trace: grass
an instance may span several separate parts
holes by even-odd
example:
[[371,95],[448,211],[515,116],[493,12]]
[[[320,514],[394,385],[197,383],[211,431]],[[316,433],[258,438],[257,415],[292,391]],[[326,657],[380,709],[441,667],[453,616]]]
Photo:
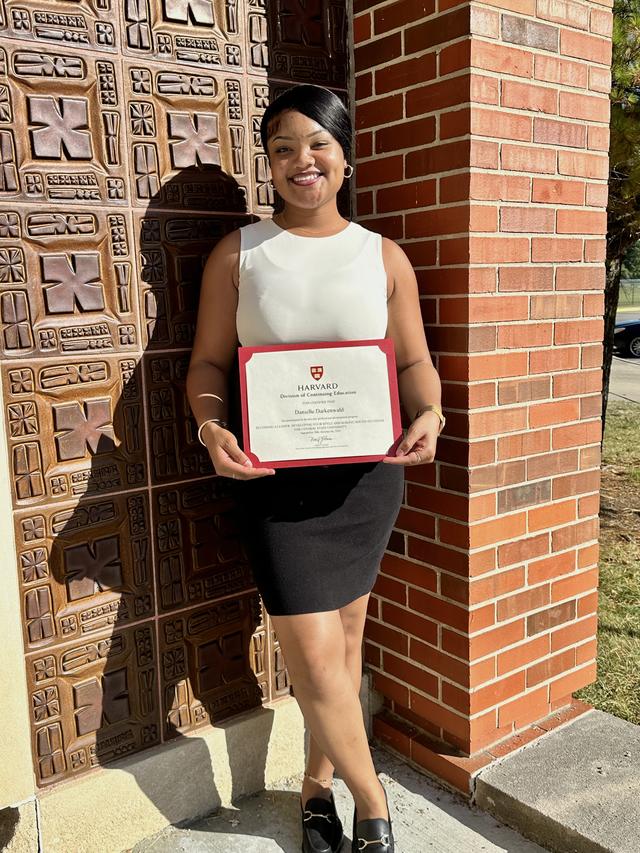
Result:
[[603,450],[600,516],[600,570],[598,616],[598,676],[597,681],[574,694],[597,708],[640,725],[640,405],[609,400]]

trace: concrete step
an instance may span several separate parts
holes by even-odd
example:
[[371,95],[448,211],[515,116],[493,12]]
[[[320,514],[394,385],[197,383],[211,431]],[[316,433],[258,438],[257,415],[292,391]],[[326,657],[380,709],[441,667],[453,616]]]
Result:
[[482,771],[476,779],[475,802],[501,820],[557,853],[637,853],[640,849],[640,727],[602,711],[592,710],[545,735]]
[[[396,853],[524,853],[543,853],[543,849],[474,807],[470,807],[464,799],[443,789],[383,749],[372,747],[372,754],[376,768],[387,791],[396,843]],[[233,808],[225,808],[184,828],[170,827],[160,833],[137,844],[132,853],[175,853],[180,850],[194,853],[299,853],[301,846],[299,795],[301,777],[289,779],[279,785],[277,790],[266,790],[238,801]],[[336,802],[345,832],[344,853],[350,850],[353,803],[351,795],[342,780],[337,779],[334,788]]]

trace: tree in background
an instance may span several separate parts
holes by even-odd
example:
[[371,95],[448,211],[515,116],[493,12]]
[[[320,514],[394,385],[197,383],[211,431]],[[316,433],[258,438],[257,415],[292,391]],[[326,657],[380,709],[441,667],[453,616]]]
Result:
[[610,165],[607,224],[606,278],[605,291],[602,419],[604,432],[613,349],[614,328],[620,289],[620,281],[624,263],[629,252],[636,251],[635,245],[640,238],[640,0],[614,0],[613,12],[611,114],[610,126],[611,134],[609,155]]

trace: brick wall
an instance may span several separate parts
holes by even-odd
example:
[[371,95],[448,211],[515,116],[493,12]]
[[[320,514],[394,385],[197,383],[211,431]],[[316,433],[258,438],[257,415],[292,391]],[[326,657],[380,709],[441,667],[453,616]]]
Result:
[[406,470],[406,498],[372,598],[366,630],[366,658],[386,706],[375,731],[420,764],[428,736],[474,756],[571,702],[571,692],[595,680],[601,381],[612,3],[539,0],[475,3],[354,0],[358,220],[400,243],[412,260],[419,284],[428,342],[442,381],[447,425],[439,440],[436,463]]

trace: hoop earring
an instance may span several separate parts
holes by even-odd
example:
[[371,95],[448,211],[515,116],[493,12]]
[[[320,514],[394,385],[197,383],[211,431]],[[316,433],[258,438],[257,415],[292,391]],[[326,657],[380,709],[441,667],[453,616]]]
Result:
[[351,169],[351,170],[348,175],[345,170],[344,176],[345,178],[349,178],[353,175],[354,169],[352,165],[351,164],[347,164],[347,169]]

